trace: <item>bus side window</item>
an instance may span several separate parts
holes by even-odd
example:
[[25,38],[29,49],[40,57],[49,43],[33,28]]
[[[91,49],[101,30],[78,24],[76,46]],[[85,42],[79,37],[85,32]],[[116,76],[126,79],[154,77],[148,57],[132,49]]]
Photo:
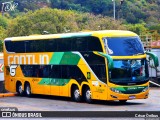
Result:
[[[16,42],[11,41],[7,41],[5,42],[6,48],[6,50],[9,52],[22,53],[26,52],[25,51],[25,44],[24,43],[26,42],[22,41],[14,41]],[[19,47],[14,47],[14,46],[18,46]]]
[[69,73],[68,75],[69,72],[68,65],[62,65],[61,68],[61,78],[65,79],[69,78]]
[[77,75],[77,69],[76,71],[75,65],[71,65],[70,68],[70,75],[72,79],[77,79],[78,77],[77,78],[78,73]]
[[49,77],[49,73],[51,70],[51,65],[45,65],[43,71],[43,77],[48,78]]
[[72,45],[71,47],[72,43],[71,45],[72,38],[59,38],[61,39],[57,39],[58,47],[58,52],[66,52],[71,51]]
[[25,41],[25,51],[26,53],[31,52],[34,50],[33,41]]
[[72,38],[72,51],[87,51],[87,42],[85,37],[80,37],[82,38]]
[[61,66],[59,65],[53,65],[51,69],[50,76],[52,78],[61,78]]
[[87,40],[88,50],[89,51],[96,51],[103,52],[101,43],[100,42],[99,38],[91,36],[92,37],[89,37],[85,40]]
[[57,39],[52,39],[54,40],[48,40],[44,41],[45,47],[45,52],[54,52],[52,51],[57,52]]
[[73,79],[80,80],[85,80],[86,79],[79,67],[75,65],[71,66],[70,67],[70,74],[72,75]]

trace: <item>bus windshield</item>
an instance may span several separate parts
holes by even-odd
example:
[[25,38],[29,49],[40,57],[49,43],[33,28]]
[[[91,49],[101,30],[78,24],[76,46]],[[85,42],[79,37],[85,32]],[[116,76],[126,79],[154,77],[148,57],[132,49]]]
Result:
[[112,56],[131,56],[133,55],[144,54],[144,50],[139,38],[140,37],[106,37],[108,38],[103,38],[104,43],[106,50],[106,52]]
[[132,84],[130,85],[137,84],[141,84],[147,82],[148,80],[149,75],[148,70],[147,60],[145,59],[136,59],[132,60],[114,60],[114,68],[111,70],[110,70],[109,74],[110,78],[110,82],[120,85],[127,85]]

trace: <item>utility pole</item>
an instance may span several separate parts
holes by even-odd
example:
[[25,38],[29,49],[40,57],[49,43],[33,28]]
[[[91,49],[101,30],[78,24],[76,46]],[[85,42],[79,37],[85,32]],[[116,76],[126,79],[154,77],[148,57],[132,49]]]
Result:
[[113,15],[115,21],[115,0],[111,0],[113,1]]
[[[122,8],[121,10],[122,6],[123,2],[124,4],[124,0],[120,0],[120,6],[118,10],[118,21],[120,17],[120,13],[121,11],[122,12]],[[122,13],[121,13],[121,14],[122,14]]]

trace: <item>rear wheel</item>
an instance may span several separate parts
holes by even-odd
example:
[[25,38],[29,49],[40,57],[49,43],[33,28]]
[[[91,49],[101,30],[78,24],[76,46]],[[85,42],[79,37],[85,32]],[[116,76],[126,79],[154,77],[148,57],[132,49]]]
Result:
[[77,86],[74,86],[73,90],[72,91],[72,99],[77,102],[80,102],[81,100],[80,92]]
[[20,83],[18,83],[16,87],[16,91],[18,94],[18,95],[22,96],[23,94],[22,84]]
[[31,96],[31,88],[29,83],[28,82],[25,86],[25,95],[29,97]]
[[84,100],[88,103],[91,103],[92,102],[91,95],[92,95],[90,90],[89,87],[86,87],[84,93],[83,98],[84,96]]

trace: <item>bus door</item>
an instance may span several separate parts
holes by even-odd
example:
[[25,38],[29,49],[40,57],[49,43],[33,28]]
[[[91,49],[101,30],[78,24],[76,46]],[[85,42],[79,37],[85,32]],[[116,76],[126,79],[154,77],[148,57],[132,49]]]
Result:
[[92,89],[94,93],[93,95],[94,95],[93,97],[97,99],[99,99],[106,100],[107,98],[107,83],[106,72],[106,68],[104,64],[100,65],[95,65],[91,66],[92,69],[95,75],[96,76],[92,78]]

